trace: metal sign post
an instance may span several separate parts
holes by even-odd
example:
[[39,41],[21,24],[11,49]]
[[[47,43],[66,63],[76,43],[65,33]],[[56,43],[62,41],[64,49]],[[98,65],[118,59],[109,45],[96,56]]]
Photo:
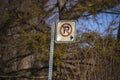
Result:
[[49,67],[48,80],[52,80],[52,76],[53,66],[53,60],[54,48],[54,35],[55,27],[55,23],[53,21],[52,25],[51,29],[52,27],[51,34],[51,38],[50,51],[50,56],[49,63]]

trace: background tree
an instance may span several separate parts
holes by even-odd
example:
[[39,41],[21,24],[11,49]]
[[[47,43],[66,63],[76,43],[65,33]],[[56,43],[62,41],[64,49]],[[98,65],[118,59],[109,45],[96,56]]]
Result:
[[[55,0],[21,0],[15,1],[17,0],[3,0],[5,1],[0,1],[0,19],[1,17],[0,24],[0,59],[0,78],[3,80],[36,80],[38,79],[47,80],[48,70],[49,51],[50,41],[50,28],[48,24],[46,22],[47,19],[52,17],[55,13],[58,13],[58,7],[59,2]],[[101,36],[100,32],[95,31],[93,32],[86,28],[86,32],[81,33],[79,29],[76,43],[64,44],[56,44],[55,47],[54,64],[54,68],[53,79],[56,80],[119,80],[120,78],[119,76],[120,72],[119,67],[119,63],[120,55],[115,53],[117,52],[115,51],[119,52],[119,42],[116,42],[116,38],[112,35]],[[91,1],[85,0],[66,0],[62,8],[60,8],[59,15],[60,19],[72,19],[77,20],[81,18],[88,20],[89,16],[94,16],[93,18],[97,23],[96,15],[100,13],[118,14],[118,18],[119,16],[119,9],[115,10],[111,9],[119,5],[119,1],[115,0],[89,0]],[[113,28],[108,26],[107,32],[108,31]],[[111,21],[110,26],[113,26]]]

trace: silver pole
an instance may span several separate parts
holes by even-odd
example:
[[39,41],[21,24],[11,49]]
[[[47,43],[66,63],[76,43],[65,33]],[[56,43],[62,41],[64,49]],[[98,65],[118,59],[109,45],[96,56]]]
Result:
[[55,23],[53,21],[52,25],[51,29],[52,27],[51,34],[51,38],[50,51],[50,56],[49,63],[49,67],[48,80],[52,80],[52,73],[53,69],[52,71],[53,67],[53,60],[54,48],[54,35],[55,27]]

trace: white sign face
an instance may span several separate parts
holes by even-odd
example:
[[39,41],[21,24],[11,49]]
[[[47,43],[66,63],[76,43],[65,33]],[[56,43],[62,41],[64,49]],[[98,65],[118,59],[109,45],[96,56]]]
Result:
[[61,21],[59,21],[56,26],[56,42],[59,43],[70,42],[74,42],[76,38],[76,21],[69,20],[71,21],[67,20],[69,21],[63,20]]

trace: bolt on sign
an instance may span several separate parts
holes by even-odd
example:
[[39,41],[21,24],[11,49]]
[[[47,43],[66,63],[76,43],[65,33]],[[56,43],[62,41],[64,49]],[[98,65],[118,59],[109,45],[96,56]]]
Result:
[[56,37],[55,40],[56,38],[56,43],[61,43],[74,42],[76,38],[76,21],[74,20],[60,20],[62,21],[58,21],[56,25]]

